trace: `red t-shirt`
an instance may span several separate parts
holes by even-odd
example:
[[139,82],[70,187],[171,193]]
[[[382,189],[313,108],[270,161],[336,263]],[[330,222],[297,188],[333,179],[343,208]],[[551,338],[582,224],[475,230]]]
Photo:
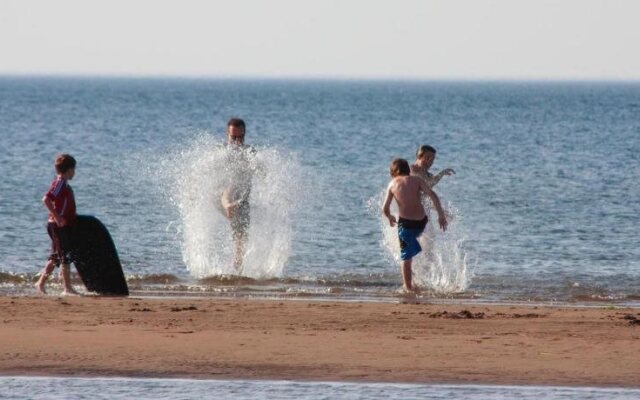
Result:
[[[53,202],[57,214],[63,217],[67,222],[69,224],[73,223],[76,217],[76,208],[74,195],[72,190],[66,179],[57,176],[52,182],[50,187],[45,196]],[[49,215],[49,222],[55,222],[51,213]]]

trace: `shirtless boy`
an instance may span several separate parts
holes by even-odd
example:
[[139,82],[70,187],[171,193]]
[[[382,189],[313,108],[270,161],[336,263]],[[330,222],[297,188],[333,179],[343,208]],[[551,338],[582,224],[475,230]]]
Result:
[[[390,174],[392,179],[388,186],[383,208],[383,213],[392,227],[398,224],[398,234],[400,242],[400,257],[402,261],[402,269],[403,289],[409,292],[415,292],[412,283],[412,259],[423,250],[417,239],[423,232],[428,220],[421,199],[422,193],[431,199],[439,215],[439,224],[443,231],[447,229],[447,221],[439,199],[424,179],[411,175],[410,166],[406,160],[398,158],[393,161],[390,166]],[[398,221],[390,212],[391,201],[395,199],[398,205],[399,213]]]
[[420,177],[425,180],[429,187],[435,186],[445,175],[448,176],[456,173],[452,168],[447,168],[433,175],[429,170],[435,161],[436,153],[436,149],[429,145],[421,145],[416,152],[416,159],[415,163],[411,165],[411,175],[415,175]]

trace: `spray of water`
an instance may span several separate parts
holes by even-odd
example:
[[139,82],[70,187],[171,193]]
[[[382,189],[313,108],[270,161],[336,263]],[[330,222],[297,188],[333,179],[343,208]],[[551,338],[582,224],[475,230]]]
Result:
[[[183,260],[192,276],[199,278],[221,275],[242,275],[258,279],[281,276],[291,251],[292,230],[290,217],[299,192],[297,174],[299,167],[294,157],[284,155],[274,148],[261,148],[245,153],[246,157],[239,160],[232,154],[232,150],[216,141],[208,134],[202,134],[184,149],[169,157],[166,162],[172,164],[177,173],[170,181],[170,198],[179,211],[180,219],[177,224],[182,236],[182,248]],[[233,265],[234,245],[230,223],[225,215],[221,202],[222,193],[240,176],[250,174],[250,221],[242,268],[239,272]]]
[[[464,248],[465,236],[462,230],[462,214],[451,203],[442,201],[446,211],[449,224],[446,232],[442,232],[437,224],[437,213],[430,206],[430,201],[425,199],[425,209],[428,213],[429,221],[424,233],[419,239],[423,251],[413,258],[413,284],[439,295],[444,295],[463,292],[467,289],[471,281],[471,274],[468,267],[467,258]],[[381,244],[390,258],[399,268],[401,261],[399,257],[400,247],[397,232],[397,228],[389,226],[388,221],[380,214],[380,208],[384,198],[384,192],[369,201],[369,209],[378,216],[382,233]],[[392,203],[392,214],[398,215],[396,203]]]

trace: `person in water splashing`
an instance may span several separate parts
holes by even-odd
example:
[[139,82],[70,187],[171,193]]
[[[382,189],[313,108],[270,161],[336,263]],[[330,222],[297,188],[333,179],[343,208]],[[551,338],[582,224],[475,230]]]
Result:
[[[412,284],[412,259],[423,250],[417,239],[423,232],[428,221],[421,199],[422,193],[431,199],[439,215],[439,224],[443,231],[447,229],[447,222],[446,217],[436,193],[432,191],[424,179],[410,175],[410,166],[406,160],[399,158],[393,160],[390,166],[390,174],[392,179],[388,186],[385,200],[383,206],[383,213],[392,227],[398,224],[398,233],[400,244],[400,257],[402,261],[402,271],[403,287],[405,291],[414,292],[415,290]],[[390,212],[390,204],[395,199],[398,205],[399,213],[398,221]]]
[[456,173],[453,169],[447,168],[435,174],[430,173],[429,170],[435,161],[436,153],[436,149],[429,145],[421,145],[416,152],[416,159],[415,163],[411,165],[411,175],[414,175],[424,179],[429,186],[431,188],[437,184],[445,175],[449,176]]
[[238,118],[231,118],[227,124],[227,147],[229,151],[226,165],[231,172],[231,182],[224,190],[220,200],[224,214],[229,220],[232,232],[232,238],[234,242],[234,254],[233,265],[237,272],[241,273],[250,222],[250,208],[249,201],[252,183],[253,171],[251,164],[251,158],[255,151],[251,146],[245,145],[244,141],[246,129],[245,122]]
[[[455,171],[451,168],[446,168],[436,174],[432,174],[429,170],[435,161],[436,155],[436,149],[429,145],[421,145],[416,152],[416,161],[411,166],[411,175],[413,175],[424,179],[428,186],[432,188],[445,176],[449,176],[455,174]],[[427,234],[423,235],[423,240],[425,245],[428,249],[427,257],[431,259],[434,255],[430,252],[433,248],[433,236],[435,233],[435,229],[429,225],[427,228]],[[453,217],[452,214],[445,210],[447,218],[450,222]],[[426,202],[424,207],[427,207],[427,214],[429,214],[430,205]]]

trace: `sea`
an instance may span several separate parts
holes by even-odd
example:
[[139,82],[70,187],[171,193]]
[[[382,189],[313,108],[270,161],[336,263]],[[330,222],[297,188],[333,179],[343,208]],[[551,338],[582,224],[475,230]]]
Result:
[[[399,156],[413,163],[418,145],[429,144],[438,151],[431,173],[452,167],[456,174],[444,177],[434,188],[448,213],[448,231],[440,231],[434,209],[427,204],[431,221],[421,242],[425,250],[414,262],[414,278],[425,301],[571,303],[640,305],[640,82],[464,82],[117,78],[0,76],[0,164],[6,166],[0,185],[0,294],[29,296],[50,249],[45,227],[47,214],[41,200],[54,176],[53,162],[57,153],[71,153],[79,162],[72,182],[79,214],[94,215],[107,226],[116,245],[131,292],[137,296],[223,296],[395,301],[402,297],[396,233],[381,216],[380,207],[389,180],[389,162]],[[243,269],[233,268],[234,247],[229,224],[220,210],[220,192],[235,176],[225,143],[226,122],[232,117],[246,120],[246,143],[253,147],[250,227]],[[50,291],[57,294],[61,286],[53,279]],[[80,291],[83,283],[73,280]]]
[[[449,227],[440,231],[432,205],[425,201],[431,220],[421,241],[424,250],[414,261],[413,277],[420,290],[418,301],[435,302],[546,304],[577,306],[640,306],[640,82],[466,82],[210,79],[0,76],[0,163],[5,169],[0,184],[0,296],[35,296],[34,285],[50,251],[45,227],[47,214],[41,200],[54,176],[53,162],[58,153],[71,153],[78,161],[73,185],[79,214],[96,216],[110,229],[133,297],[226,297],[399,302],[405,299],[401,286],[396,233],[380,215],[391,161],[399,156],[413,162],[418,145],[429,144],[438,150],[432,173],[451,167],[456,173],[442,178],[434,188],[446,210]],[[263,381],[198,381],[163,379],[77,379],[0,377],[0,398],[196,398],[215,391],[222,398],[465,398],[469,399],[532,398],[638,398],[638,391],[619,389],[326,383]],[[246,120],[246,141],[253,151],[243,167],[251,172],[250,223],[242,270],[234,268],[232,231],[220,208],[221,192],[232,183],[239,169],[225,144],[226,123],[233,116]],[[60,282],[51,278],[47,289],[53,297],[61,292]],[[83,284],[74,272],[73,284],[83,293]]]
[[454,399],[477,400],[505,400],[509,399],[528,400],[578,400],[634,400],[640,398],[640,390],[621,388],[561,387],[469,385],[434,385],[371,383],[355,383],[233,380],[224,381],[177,379],[161,379],[89,378],[0,377],[0,399],[66,400],[67,399],[114,400],[135,398],[143,400],[168,399],[187,399],[210,398],[248,400],[276,399],[289,400],[334,399],[357,400],[355,399],[380,400],[392,398],[401,398],[409,400],[449,400]]

